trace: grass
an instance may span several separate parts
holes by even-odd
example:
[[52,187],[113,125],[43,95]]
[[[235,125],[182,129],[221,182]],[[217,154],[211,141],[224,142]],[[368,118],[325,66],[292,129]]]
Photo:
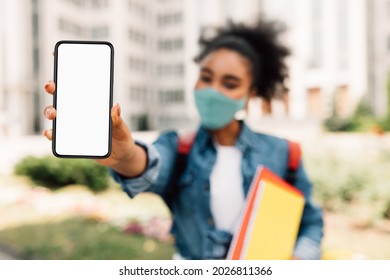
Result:
[[[172,244],[149,239],[141,235],[127,234],[108,224],[77,218],[74,218],[54,223],[46,223],[27,225],[0,231],[0,248],[4,247],[15,253],[17,258],[24,259],[67,260],[121,260],[140,259],[144,260],[153,259],[171,259],[174,250]],[[325,238],[323,244],[323,259],[352,259],[361,257],[371,259],[390,259],[390,253],[388,246],[390,239],[390,232],[385,232],[375,227],[362,228],[358,229],[353,223],[355,219],[334,213],[325,213]]]
[[47,223],[21,226],[0,231],[0,246],[6,247],[12,250],[20,259],[69,260],[106,260],[139,259],[171,259],[174,250],[171,243],[164,243],[153,240],[140,235],[127,234],[116,228],[108,224],[91,221],[79,218],[73,218],[67,220],[54,223]]
[[[390,152],[383,151],[376,157],[367,157],[359,153],[356,158],[343,158],[336,154],[331,154],[320,158],[310,157],[305,159],[307,172],[314,184],[313,194],[315,201],[325,209],[325,233],[323,247],[328,259],[347,259],[364,257],[370,259],[390,259],[390,222],[389,218],[390,208],[390,192],[388,187],[390,164]],[[0,222],[4,229],[0,233],[0,248],[7,247],[22,259],[90,259],[94,260],[105,259],[170,259],[174,250],[172,244],[159,242],[142,236],[123,233],[120,229],[109,224],[80,218],[75,218],[54,222],[47,222],[50,211],[40,212],[32,207],[31,200],[24,204],[16,203],[5,205],[1,211],[3,216]],[[150,194],[142,194],[133,199],[129,199],[117,186],[99,194],[88,192],[98,207],[103,200],[108,217],[121,219],[125,221],[136,220],[146,221],[155,216],[166,218],[170,217],[168,209],[162,204],[161,199]],[[72,195],[71,202],[87,194],[79,188],[69,187],[49,193],[45,205],[63,195]],[[8,189],[19,189],[16,185],[24,185],[20,190],[30,195],[26,181],[11,182],[1,178],[7,188],[4,194],[8,194]],[[17,223],[11,223],[17,217],[21,220]],[[35,224],[21,225],[26,222],[35,222]],[[46,219],[36,219],[43,215]]]

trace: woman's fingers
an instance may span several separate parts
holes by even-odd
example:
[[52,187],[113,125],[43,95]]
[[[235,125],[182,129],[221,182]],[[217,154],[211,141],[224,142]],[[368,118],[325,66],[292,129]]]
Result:
[[50,130],[44,130],[43,134],[48,140],[52,140],[52,129],[48,129]]
[[55,83],[52,81],[50,81],[46,83],[44,87],[46,92],[50,94],[53,94],[55,90]]
[[56,111],[54,107],[50,105],[48,105],[44,110],[44,115],[45,115],[47,119],[52,120],[56,117]]
[[[56,111],[53,106],[49,105],[50,106],[46,106],[44,110],[44,115],[45,115],[47,119],[52,120],[56,117]],[[50,81],[46,83],[44,87],[46,92],[50,94],[53,94],[55,90],[55,85],[53,81]],[[50,130],[44,130],[43,134],[48,140],[52,140],[52,129],[48,129]]]
[[111,112],[111,117],[113,122],[113,126],[115,127],[118,127],[121,123],[121,109],[119,103],[117,103],[112,107]]
[[[56,117],[56,111],[53,106],[49,105],[45,107],[44,114],[45,115],[47,119],[52,120]],[[52,129],[48,129],[50,130],[44,130],[43,134],[48,140],[52,140]]]

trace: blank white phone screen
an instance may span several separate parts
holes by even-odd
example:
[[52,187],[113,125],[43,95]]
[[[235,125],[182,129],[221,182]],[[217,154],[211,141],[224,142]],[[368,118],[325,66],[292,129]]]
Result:
[[112,48],[107,44],[92,44],[62,43],[58,45],[57,54],[56,97],[56,107],[57,113],[53,149],[57,156],[94,157],[104,157],[108,155],[110,150],[109,146],[110,140],[110,108],[111,70]]

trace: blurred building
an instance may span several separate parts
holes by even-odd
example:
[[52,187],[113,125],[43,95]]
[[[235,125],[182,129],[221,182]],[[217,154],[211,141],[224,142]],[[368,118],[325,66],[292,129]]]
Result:
[[31,1],[0,1],[0,139],[5,135],[18,135],[22,134],[33,133],[38,119],[34,104],[37,100],[34,94],[34,66],[37,61],[33,61],[33,43],[32,39],[33,29],[33,20],[32,5]]
[[291,47],[292,55],[289,60],[290,69],[288,110],[290,116],[296,119],[322,119],[330,115],[334,112],[340,116],[346,116],[352,113],[355,107],[363,95],[367,93],[367,25],[365,12],[366,6],[366,0],[263,0],[263,6],[264,14],[269,18],[276,19],[285,23],[287,27],[286,40],[287,45]]
[[44,94],[43,85],[53,77],[53,49],[56,42],[64,39],[87,40],[109,40],[115,45],[115,63],[114,102],[121,102],[123,118],[133,130],[173,128],[195,128],[197,116],[193,100],[193,86],[197,77],[197,65],[192,61],[198,50],[198,37],[205,26],[223,26],[228,20],[252,22],[260,15],[283,22],[288,28],[282,39],[292,49],[292,55],[289,59],[290,73],[288,99],[267,104],[255,99],[251,105],[254,118],[269,115],[283,118],[320,120],[335,112],[342,117],[351,114],[362,96],[367,93],[377,113],[383,114],[386,110],[386,76],[389,70],[390,40],[390,0],[187,0],[1,0],[0,8],[0,135],[18,135],[39,133],[52,125],[42,117],[43,108],[52,102],[52,97]]
[[188,119],[188,109],[185,105],[187,101],[184,95],[185,86],[184,39],[184,18],[182,1],[170,1],[169,5],[163,1],[149,0],[145,1],[137,0],[118,1],[108,0],[0,0],[0,28],[1,32],[0,81],[0,135],[18,135],[40,133],[43,129],[51,126],[50,122],[45,120],[42,113],[45,106],[52,103],[52,97],[44,93],[43,85],[53,77],[53,52],[55,43],[60,40],[109,40],[115,45],[115,64],[114,101],[122,104],[122,115],[131,128],[135,130],[177,125]]
[[367,53],[368,69],[368,83],[369,101],[376,115],[383,116],[390,110],[388,107],[390,102],[387,91],[390,91],[390,0],[367,0],[367,36],[367,43],[368,49]]

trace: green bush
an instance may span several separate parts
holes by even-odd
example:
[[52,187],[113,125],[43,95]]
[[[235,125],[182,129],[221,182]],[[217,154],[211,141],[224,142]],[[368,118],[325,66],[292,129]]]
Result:
[[387,91],[387,115],[382,119],[381,124],[380,122],[382,128],[386,131],[390,131],[390,73],[388,74]]
[[338,131],[348,131],[352,130],[352,122],[350,118],[341,118],[337,116],[333,116],[324,120],[324,127],[329,131],[337,132]]
[[329,118],[325,119],[323,123],[324,128],[329,131],[367,131],[380,128],[381,131],[390,131],[390,73],[388,74],[387,91],[387,113],[383,118],[376,117],[372,109],[367,100],[368,99],[363,98],[360,102],[354,113],[352,117],[344,117],[344,118],[337,116],[335,100],[333,101],[332,114]]
[[389,115],[384,118],[380,123],[380,125],[383,129],[385,131],[390,131],[390,112]]
[[338,193],[341,199],[346,202],[351,202],[359,198],[360,195],[362,191],[368,183],[367,176],[369,175],[361,169],[359,172],[354,172],[353,170],[349,170],[349,171],[346,175],[346,176],[339,187],[339,189]]
[[363,166],[352,162],[348,162],[332,156],[320,158],[306,158],[307,168],[314,186],[314,197],[326,210],[336,210],[342,205],[346,205],[357,200],[362,199],[365,191],[369,188],[371,176],[370,172]]
[[380,122],[374,115],[369,105],[364,98],[359,104],[354,113],[352,117],[344,118],[337,116],[335,113],[330,117],[325,120],[323,124],[325,128],[329,131],[368,131],[372,129],[376,126],[380,124]]
[[390,220],[390,197],[385,204],[385,205],[382,212],[383,218],[388,219]]
[[15,167],[15,174],[28,176],[30,178],[36,183],[51,188],[59,188],[71,184],[80,184],[88,186],[92,191],[101,191],[106,189],[109,185],[109,178],[107,168],[98,164],[95,161],[86,159],[61,159],[50,156],[40,158],[29,156],[20,161]]

